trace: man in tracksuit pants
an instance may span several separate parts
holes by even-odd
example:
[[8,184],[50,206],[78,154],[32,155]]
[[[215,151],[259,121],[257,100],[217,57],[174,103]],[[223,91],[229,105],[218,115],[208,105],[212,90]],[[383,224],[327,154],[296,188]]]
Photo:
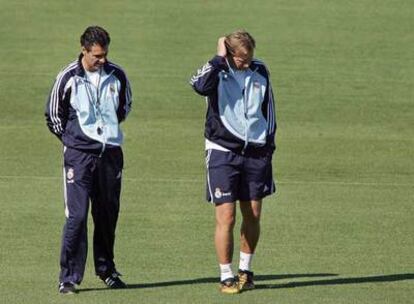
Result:
[[[202,67],[197,72],[189,82],[197,93],[207,98],[207,110],[205,128],[205,140],[207,175],[207,201],[214,203],[216,219],[215,244],[220,270],[220,289],[222,293],[233,294],[254,288],[253,275],[251,264],[260,233],[260,217],[263,198],[275,192],[275,187],[272,176],[272,155],[275,149],[276,122],[272,89],[267,68],[262,62],[253,58],[255,41],[249,33],[243,30],[238,30],[218,40],[217,54]],[[240,257],[238,273],[234,276],[231,266],[234,246],[233,233],[236,215],[235,201],[239,201],[242,218],[240,233]]]
[[63,69],[56,78],[48,99],[45,112],[48,128],[63,142],[64,164],[64,196],[66,221],[63,232],[60,262],[59,293],[68,294],[76,292],[76,285],[82,283],[87,255],[87,217],[90,200],[94,225],[93,245],[95,272],[109,288],[125,288],[126,284],[120,278],[114,264],[114,251],[115,231],[119,212],[123,158],[121,147],[123,135],[119,125],[129,113],[132,100],[129,82],[123,70],[115,64],[107,60],[108,49],[110,41],[109,35],[102,27],[92,26],[87,28],[81,37],[81,53],[77,59]]

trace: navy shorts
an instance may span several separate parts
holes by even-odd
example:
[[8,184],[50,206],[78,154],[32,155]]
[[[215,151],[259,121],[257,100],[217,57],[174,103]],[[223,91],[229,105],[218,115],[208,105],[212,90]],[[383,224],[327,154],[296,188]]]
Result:
[[227,152],[212,149],[206,151],[207,183],[207,201],[218,204],[227,202],[259,200],[275,192],[275,185],[273,181],[271,160],[271,156],[266,156],[254,157],[237,154],[231,151]]

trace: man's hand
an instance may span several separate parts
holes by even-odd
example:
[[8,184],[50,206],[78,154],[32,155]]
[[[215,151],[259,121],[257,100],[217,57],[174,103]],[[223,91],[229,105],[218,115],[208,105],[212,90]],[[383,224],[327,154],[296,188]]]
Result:
[[222,57],[226,57],[227,53],[226,44],[225,46],[225,41],[226,37],[221,37],[218,39],[217,50],[217,55]]

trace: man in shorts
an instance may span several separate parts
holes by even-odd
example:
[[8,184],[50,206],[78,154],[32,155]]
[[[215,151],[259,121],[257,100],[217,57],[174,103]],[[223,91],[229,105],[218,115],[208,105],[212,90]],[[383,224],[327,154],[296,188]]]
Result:
[[[232,294],[254,288],[253,275],[251,264],[260,233],[260,220],[263,198],[275,192],[275,187],[272,175],[272,157],[275,147],[276,122],[273,95],[268,71],[264,63],[253,58],[255,41],[249,33],[243,30],[239,30],[218,39],[217,54],[201,68],[197,72],[191,79],[190,84],[197,93],[207,98],[207,111],[205,127],[205,138],[207,177],[207,200],[214,203],[216,220],[215,237],[215,246],[220,268],[220,292]],[[235,222],[237,201],[239,201],[243,220],[241,224],[240,249],[240,261],[237,277],[233,273],[231,266],[234,246],[233,233]]]

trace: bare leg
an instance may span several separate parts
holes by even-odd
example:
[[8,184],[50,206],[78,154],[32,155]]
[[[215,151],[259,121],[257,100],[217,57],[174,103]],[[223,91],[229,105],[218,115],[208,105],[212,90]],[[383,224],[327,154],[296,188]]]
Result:
[[260,220],[262,204],[262,200],[253,200],[251,201],[244,201],[240,202],[240,207],[243,219],[241,226],[240,251],[245,253],[254,254],[259,238],[260,234]]
[[233,230],[235,222],[236,211],[235,207],[235,203],[222,203],[215,206],[216,219],[215,244],[218,261],[221,264],[228,264],[232,262],[234,243],[233,234]]

